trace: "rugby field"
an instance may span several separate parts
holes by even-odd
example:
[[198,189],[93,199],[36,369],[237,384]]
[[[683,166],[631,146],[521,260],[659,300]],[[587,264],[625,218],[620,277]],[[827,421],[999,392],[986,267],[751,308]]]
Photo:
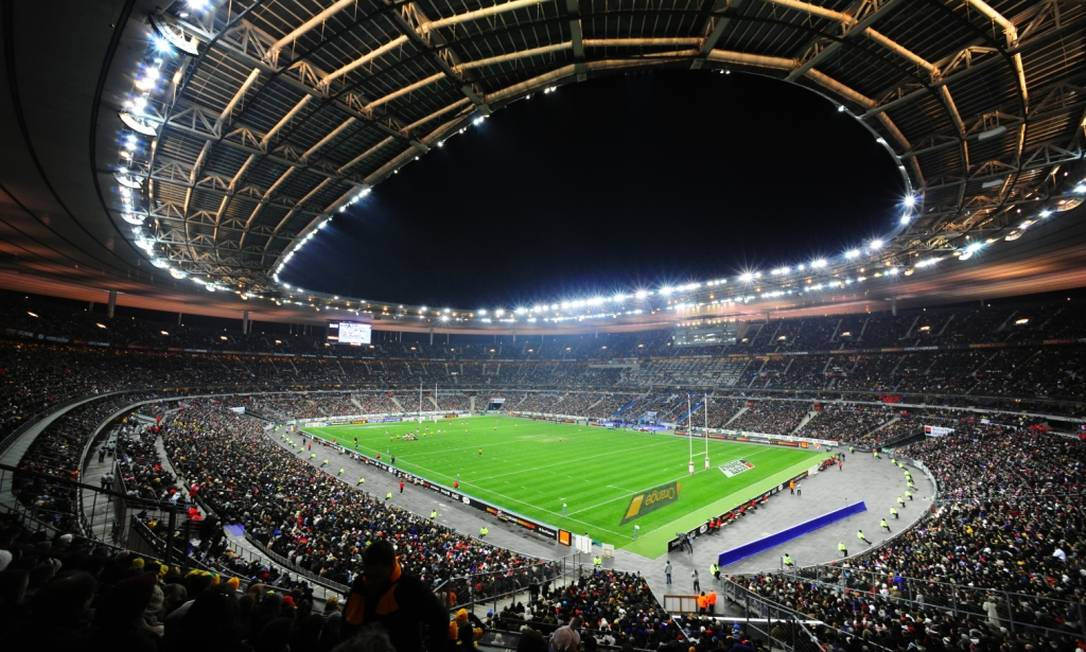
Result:
[[[653,434],[499,416],[437,420],[420,425],[412,422],[306,427],[307,432],[387,462],[394,454],[398,468],[450,487],[457,478],[462,492],[508,510],[578,534],[589,533],[596,542],[611,543],[651,558],[666,552],[666,542],[677,532],[693,528],[711,516],[722,513],[819,463],[828,454],[801,449],[725,441],[709,440],[710,469],[704,470],[704,440],[694,439],[695,474],[687,474],[688,440],[668,433]],[[676,481],[681,485],[677,500],[622,524],[633,495]],[[743,459],[753,467],[730,478],[718,467]],[[403,434],[420,431],[418,441],[404,441]],[[641,525],[637,541],[632,538],[634,524]]]

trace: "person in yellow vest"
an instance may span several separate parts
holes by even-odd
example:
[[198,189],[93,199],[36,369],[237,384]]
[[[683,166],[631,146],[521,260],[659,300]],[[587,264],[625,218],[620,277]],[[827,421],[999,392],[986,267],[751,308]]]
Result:
[[480,537],[481,538],[485,538],[489,533],[489,528],[485,526],[481,526],[479,531]]
[[360,486],[365,484],[365,478],[360,476],[356,482],[356,486]]
[[392,499],[393,495],[391,491],[388,491],[386,494],[385,499],[386,501],[390,501]]
[[891,531],[888,521],[884,518],[883,518],[881,519],[880,520],[880,527],[889,534]]
[[447,648],[448,614],[431,590],[417,578],[403,571],[392,544],[386,540],[377,540],[368,546],[363,555],[363,570],[353,582],[343,609],[343,633],[345,638],[350,638],[366,625],[380,624],[388,635],[395,650],[443,650]]
[[899,515],[898,511],[895,507],[891,507],[889,511],[891,516],[896,520],[899,519]]
[[593,558],[593,563],[594,569],[598,571],[602,569],[602,557],[596,554]]
[[342,476],[345,472],[345,469],[342,467],[340,467],[338,472],[338,476]]
[[913,500],[913,496],[912,492],[907,490],[905,493],[905,498],[906,496],[907,500],[911,501]]
[[438,517],[438,513],[436,509],[432,509],[432,510],[430,514],[430,520],[434,520]]
[[862,529],[858,530],[858,531],[856,536],[858,540],[863,541],[866,545],[871,545],[871,543],[866,537]]
[[721,573],[719,565],[714,561],[710,566],[709,571],[716,581],[719,581]]
[[846,544],[842,542],[839,542],[838,549],[841,554],[843,558],[848,556],[848,552]]
[[794,562],[788,553],[785,553],[782,558],[782,563],[785,568],[794,568],[795,565]]
[[899,495],[897,498],[897,502],[900,506],[901,508],[905,508],[905,501],[903,497]]

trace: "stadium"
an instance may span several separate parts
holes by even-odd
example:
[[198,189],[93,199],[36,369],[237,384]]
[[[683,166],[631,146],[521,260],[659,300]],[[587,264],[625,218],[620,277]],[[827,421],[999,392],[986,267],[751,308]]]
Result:
[[2,3],[4,154],[0,175],[0,631],[12,649],[385,651],[444,650],[960,650],[1086,650],[1086,5],[1073,0],[87,0]]

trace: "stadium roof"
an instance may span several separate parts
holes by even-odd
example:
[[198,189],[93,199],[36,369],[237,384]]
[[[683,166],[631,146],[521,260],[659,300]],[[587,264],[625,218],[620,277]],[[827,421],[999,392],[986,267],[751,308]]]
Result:
[[[1086,192],[1083,146],[1086,118],[1086,9],[1082,2],[949,0],[556,0],[378,2],[370,0],[181,0],[165,3],[109,1],[5,4],[5,72],[12,97],[5,109],[4,191],[5,265],[0,281],[12,287],[96,285],[160,300],[182,301],[196,291],[217,309],[249,306],[280,317],[360,314],[391,327],[560,329],[599,323],[631,326],[786,309],[846,309],[890,297],[988,295],[1083,286],[1086,233],[1070,216]],[[816,91],[859,120],[897,162],[907,188],[900,223],[882,239],[828,260],[783,262],[780,267],[673,288],[649,288],[607,297],[556,297],[552,304],[507,307],[501,316],[469,306],[439,310],[322,295],[278,283],[278,271],[346,204],[360,200],[382,180],[512,102],[595,76],[660,67],[764,75]],[[842,179],[842,192],[861,192]]]

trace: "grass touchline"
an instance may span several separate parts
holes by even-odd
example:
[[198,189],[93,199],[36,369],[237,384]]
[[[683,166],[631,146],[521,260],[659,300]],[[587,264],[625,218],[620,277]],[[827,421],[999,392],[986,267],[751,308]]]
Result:
[[[755,497],[770,487],[817,464],[827,453],[817,451],[719,440],[709,441],[710,459],[754,461],[754,468],[729,479],[714,466],[703,470],[703,450],[694,453],[696,473],[687,474],[688,444],[683,437],[496,416],[436,420],[432,421],[305,427],[307,432],[386,462],[396,459],[396,467],[441,484],[452,485],[456,481],[471,496],[556,526],[652,557],[662,553],[677,530],[684,530]],[[620,526],[629,499],[637,493],[677,480],[680,488],[678,500]],[[418,432],[418,440],[404,441],[402,435]],[[633,524],[641,525],[635,541]]]

